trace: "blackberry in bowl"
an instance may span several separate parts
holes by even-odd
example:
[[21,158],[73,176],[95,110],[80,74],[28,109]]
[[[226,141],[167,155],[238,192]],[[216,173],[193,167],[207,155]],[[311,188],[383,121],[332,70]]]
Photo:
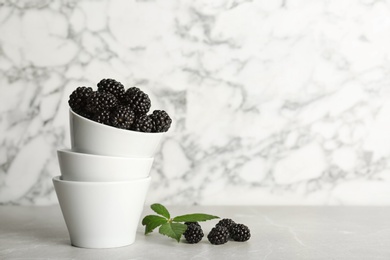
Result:
[[81,116],[70,110],[69,113],[70,123],[71,145],[72,150],[76,152],[87,153],[99,155],[120,156],[139,158],[147,158],[154,157],[156,151],[160,143],[162,137],[165,133],[147,133],[128,130],[114,127],[104,124],[99,123]]
[[169,130],[172,120],[164,110],[156,110],[152,113],[148,115],[151,104],[149,96],[140,89],[135,87],[127,89],[119,82],[113,79],[103,79],[97,84],[98,88],[96,92],[91,87],[79,87],[71,93],[68,101],[70,108],[69,114],[72,150],[78,152],[104,155],[142,157],[153,157],[164,133]]

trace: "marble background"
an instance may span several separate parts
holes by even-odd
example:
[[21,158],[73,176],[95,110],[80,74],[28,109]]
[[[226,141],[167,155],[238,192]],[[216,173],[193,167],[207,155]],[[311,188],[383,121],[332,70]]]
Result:
[[386,1],[364,0],[271,1],[231,0],[164,1],[160,0],[126,1],[98,1],[0,0],[0,204],[43,205],[58,203],[50,178],[60,174],[55,150],[70,146],[68,123],[68,96],[76,87],[84,85],[95,87],[101,78],[115,78],[128,87],[138,86],[150,95],[153,109],[165,109],[174,121],[161,146],[152,170],[153,181],[146,203],[186,204],[337,205],[390,205],[390,3]]

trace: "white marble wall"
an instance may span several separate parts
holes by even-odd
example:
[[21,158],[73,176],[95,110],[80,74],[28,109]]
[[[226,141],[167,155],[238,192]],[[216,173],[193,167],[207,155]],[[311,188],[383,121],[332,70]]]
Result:
[[153,181],[146,203],[159,202],[170,204],[300,204],[320,205],[390,204],[390,2],[373,0],[261,1],[242,0],[152,1],[102,1],[0,0],[0,204],[33,204],[40,205],[57,203],[51,180],[59,171],[55,149],[70,147],[67,112],[68,95],[80,85],[94,86],[102,78],[114,78],[129,86],[137,85],[150,95],[154,108],[166,109],[175,122],[163,142],[152,171]]

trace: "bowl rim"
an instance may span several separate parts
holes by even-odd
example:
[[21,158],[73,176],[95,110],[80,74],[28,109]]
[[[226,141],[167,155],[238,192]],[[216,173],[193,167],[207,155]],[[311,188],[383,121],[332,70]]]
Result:
[[144,136],[149,135],[156,135],[156,136],[165,134],[165,132],[148,132],[150,133],[145,132],[141,132],[125,129],[118,128],[100,123],[94,121],[87,118],[83,117],[79,115],[70,108],[69,109],[69,110],[72,115],[73,116],[80,119],[80,120],[84,120],[89,123],[112,131],[118,131],[124,133],[131,133],[131,134]]
[[73,181],[65,180],[61,179],[61,175],[59,175],[52,178],[53,182],[63,183],[64,184],[68,185],[87,186],[97,186],[116,185],[120,185],[129,184],[150,182],[151,180],[151,176],[149,175],[148,177],[129,180],[123,181],[117,181],[97,182],[93,182],[77,181]]
[[79,152],[77,151],[73,151],[72,149],[66,148],[62,148],[64,149],[58,149],[57,152],[58,155],[62,154],[66,154],[71,156],[80,157],[87,157],[99,159],[108,159],[119,160],[138,161],[143,161],[150,162],[154,160],[154,157],[131,157],[121,156],[103,155],[95,154]]

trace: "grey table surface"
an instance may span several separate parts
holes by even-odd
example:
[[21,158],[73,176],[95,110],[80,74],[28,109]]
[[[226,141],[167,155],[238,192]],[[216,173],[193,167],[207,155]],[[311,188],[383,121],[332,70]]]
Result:
[[[201,212],[231,218],[250,227],[252,236],[248,242],[238,242],[230,241],[223,245],[211,245],[205,237],[200,243],[192,245],[184,242],[178,243],[174,240],[154,232],[146,237],[143,233],[143,226],[139,225],[137,236],[135,243],[129,246],[111,249],[84,249],[71,246],[65,223],[63,219],[59,206],[41,207],[0,206],[0,259],[181,259],[337,259],[390,259],[390,207],[299,207],[291,206],[287,207],[259,206],[238,207],[234,206],[197,206],[185,207],[173,206],[169,208],[173,215]],[[206,236],[210,229],[216,224],[218,220],[212,220],[202,224],[203,229]],[[153,212],[148,208],[144,208],[143,216]]]

